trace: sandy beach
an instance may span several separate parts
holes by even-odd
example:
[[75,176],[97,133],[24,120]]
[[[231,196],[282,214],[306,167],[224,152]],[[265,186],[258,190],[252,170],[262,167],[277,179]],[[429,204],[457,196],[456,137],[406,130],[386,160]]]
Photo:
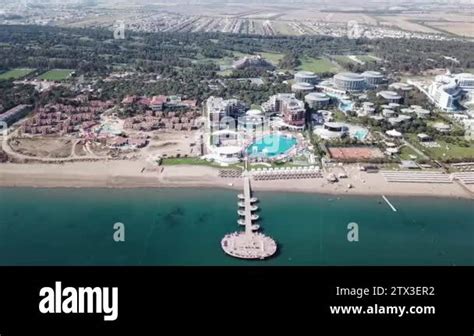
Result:
[[[81,162],[76,162],[57,164],[44,164],[40,163],[20,164],[6,163],[0,165],[0,187],[99,187],[122,188],[162,187],[197,187],[242,189],[241,179],[223,178],[218,177],[218,169],[206,166],[193,166],[181,165],[150,168],[144,161],[111,161]],[[325,178],[293,180],[265,181],[253,181],[252,186],[254,190],[316,193],[342,195],[389,195],[473,198],[473,192],[470,193],[456,183],[448,184],[392,183],[386,182],[380,173],[371,174],[359,171],[355,166],[347,166],[348,179],[342,179],[337,183],[329,183]],[[347,188],[350,183],[352,188]]]

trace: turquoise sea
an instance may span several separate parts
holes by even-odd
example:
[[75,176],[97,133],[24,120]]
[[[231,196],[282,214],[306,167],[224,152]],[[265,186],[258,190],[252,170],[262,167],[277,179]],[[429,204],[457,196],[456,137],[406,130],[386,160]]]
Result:
[[[273,237],[279,243],[279,255],[264,261],[242,261],[225,255],[220,247],[220,240],[227,233],[241,229],[237,224],[237,192],[231,190],[207,189],[62,189],[0,188],[0,265],[474,265],[474,202],[470,200],[431,198],[414,198],[388,197],[398,212],[393,212],[381,197],[355,197],[292,193],[255,192],[259,200],[261,222],[265,233]],[[347,225],[353,221],[359,225],[359,242],[347,242]],[[125,225],[125,242],[115,242],[113,225],[119,221]]]

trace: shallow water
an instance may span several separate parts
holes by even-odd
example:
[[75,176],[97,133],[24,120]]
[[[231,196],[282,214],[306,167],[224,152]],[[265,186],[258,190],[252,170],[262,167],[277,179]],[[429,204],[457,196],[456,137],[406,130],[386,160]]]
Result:
[[[0,193],[0,265],[454,265],[474,265],[474,209],[472,200],[388,197],[398,211],[394,213],[381,197],[332,196],[311,194],[258,192],[254,195],[260,199],[259,223],[266,234],[274,238],[280,247],[278,255],[266,261],[247,261],[235,259],[224,254],[220,247],[220,240],[227,233],[242,229],[237,224],[237,191],[216,189],[59,189],[1,188]],[[347,241],[347,225],[352,222],[357,223],[359,228],[359,242]],[[118,222],[125,224],[125,242],[115,242],[113,225]]]

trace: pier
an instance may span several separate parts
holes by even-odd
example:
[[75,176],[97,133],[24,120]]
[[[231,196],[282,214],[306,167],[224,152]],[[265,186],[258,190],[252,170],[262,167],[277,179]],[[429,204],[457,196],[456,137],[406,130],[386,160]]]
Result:
[[382,196],[382,197],[384,200],[391,208],[394,212],[397,212],[397,210],[387,198],[383,195]]
[[249,175],[243,174],[244,186],[244,193],[238,195],[238,203],[239,208],[237,212],[241,218],[237,221],[239,225],[244,226],[244,231],[239,231],[228,234],[222,239],[221,246],[225,253],[236,258],[249,259],[264,259],[270,257],[276,252],[277,248],[276,242],[270,237],[266,236],[258,231],[260,229],[260,225],[253,223],[260,218],[255,212],[259,209],[256,204],[259,200],[252,196],[250,180]]

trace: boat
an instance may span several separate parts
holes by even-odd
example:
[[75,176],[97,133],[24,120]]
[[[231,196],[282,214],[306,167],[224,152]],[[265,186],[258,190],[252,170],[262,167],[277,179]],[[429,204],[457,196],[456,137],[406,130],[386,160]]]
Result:
[[251,226],[252,231],[256,231],[260,229],[260,225],[256,224],[255,224]]
[[237,213],[241,216],[245,216],[245,211],[242,210],[238,210]]
[[241,202],[238,202],[239,207],[245,207],[245,202],[239,201]]
[[243,219],[238,219],[237,222],[239,225],[243,225],[244,227],[245,223],[245,220]]
[[251,218],[253,220],[258,220],[259,218],[259,216],[257,215],[252,215]]

